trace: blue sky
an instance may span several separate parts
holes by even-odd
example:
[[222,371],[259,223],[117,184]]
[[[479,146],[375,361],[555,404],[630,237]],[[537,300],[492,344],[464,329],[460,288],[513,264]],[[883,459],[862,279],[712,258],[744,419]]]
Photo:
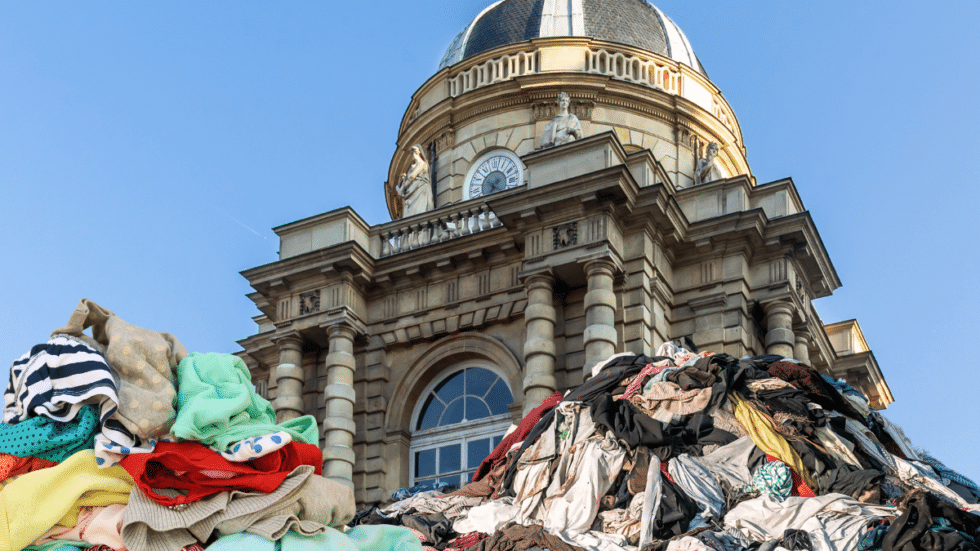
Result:
[[[237,352],[235,341],[254,333],[249,288],[238,271],[276,260],[278,244],[272,227],[348,204],[371,224],[388,221],[382,190],[400,121],[412,93],[435,71],[446,46],[490,0],[387,2],[29,2],[0,2],[0,300],[7,308],[0,324],[0,360],[8,364],[65,322],[80,297],[90,298],[138,326],[174,333],[191,351]],[[897,400],[886,412],[917,443],[969,477],[980,479],[977,448],[980,388],[971,359],[980,329],[978,186],[975,178],[980,110],[977,103],[980,2],[699,2],[666,0],[656,3],[685,30],[708,73],[732,105],[744,132],[749,161],[760,183],[792,176],[845,286],[815,304],[825,323],[857,317]]]

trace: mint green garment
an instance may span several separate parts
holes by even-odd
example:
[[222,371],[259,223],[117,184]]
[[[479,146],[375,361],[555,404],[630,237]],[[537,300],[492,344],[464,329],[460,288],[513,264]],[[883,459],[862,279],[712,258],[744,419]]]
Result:
[[191,353],[179,363],[177,369],[178,409],[171,433],[179,439],[196,441],[217,450],[228,450],[231,445],[244,439],[268,434],[278,431],[287,431],[298,443],[319,444],[319,431],[315,419],[308,415],[277,424],[274,410],[271,403],[255,393],[246,364],[237,356],[219,353]]
[[306,537],[289,530],[279,541],[267,540],[257,535],[243,532],[222,537],[206,548],[206,551],[328,551],[421,551],[422,547],[418,538],[406,528],[387,525],[357,526],[344,533],[329,527],[326,532]]
[[23,551],[76,551],[92,547],[92,543],[82,542],[78,542],[66,540],[58,540],[39,545],[34,545],[26,547]]

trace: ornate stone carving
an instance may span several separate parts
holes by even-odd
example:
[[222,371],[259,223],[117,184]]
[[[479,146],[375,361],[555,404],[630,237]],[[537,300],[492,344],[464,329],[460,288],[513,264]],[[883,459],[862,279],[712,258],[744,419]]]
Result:
[[320,301],[320,290],[314,290],[316,291],[305,292],[300,295],[300,315],[308,314],[320,311],[321,306]]
[[448,129],[437,137],[435,140],[435,144],[436,152],[441,154],[455,145],[455,131],[452,129]]
[[698,160],[696,164],[694,183],[696,185],[703,184],[723,178],[716,164],[716,158],[719,151],[719,145],[715,142],[711,142],[707,145],[705,157]]
[[408,172],[403,174],[400,181],[396,187],[396,192],[402,197],[404,205],[403,212],[403,217],[408,217],[426,212],[433,209],[433,196],[429,173],[429,164],[426,159],[421,145],[415,144],[411,149],[413,160]]
[[562,145],[583,137],[583,133],[579,119],[575,114],[569,112],[570,100],[570,96],[562,91],[558,98],[558,112],[545,127],[542,133],[540,147],[545,148]]
[[578,231],[578,226],[577,222],[572,222],[553,227],[553,247],[555,250],[578,244],[577,243]]
[[[535,120],[551,120],[559,114],[560,107],[557,102],[541,102],[532,105],[532,111]],[[570,103],[569,112],[575,115],[581,120],[590,120],[595,103],[591,101],[581,101],[577,100]]]

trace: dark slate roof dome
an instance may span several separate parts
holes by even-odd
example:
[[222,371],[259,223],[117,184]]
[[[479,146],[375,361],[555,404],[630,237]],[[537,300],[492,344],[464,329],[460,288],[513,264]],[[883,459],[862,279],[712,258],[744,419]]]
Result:
[[526,41],[533,38],[553,36],[584,36],[633,46],[666,56],[685,64],[707,76],[682,30],[660,10],[644,0],[499,0],[485,9],[456,37],[443,58],[440,69],[497,47]]

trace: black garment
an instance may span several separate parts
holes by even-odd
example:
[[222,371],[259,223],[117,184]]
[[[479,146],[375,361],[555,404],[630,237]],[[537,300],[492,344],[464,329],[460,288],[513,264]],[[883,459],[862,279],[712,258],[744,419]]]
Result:
[[362,515],[360,511],[353,521],[349,525],[401,525],[401,514],[396,514],[389,516],[382,515],[377,507],[372,507]]
[[860,470],[847,464],[841,464],[835,468],[829,470],[816,478],[819,488],[819,494],[838,493],[850,496],[857,499],[869,485],[880,483],[884,476],[882,472],[873,469],[865,470]]
[[691,520],[695,517],[699,510],[698,504],[689,498],[673,483],[665,477],[662,480],[662,494],[660,507],[651,522],[653,538],[664,540],[683,534],[687,531]]
[[406,514],[401,517],[401,525],[414,529],[425,535],[428,541],[438,550],[443,550],[449,542],[459,536],[452,528],[452,522],[447,519],[442,513],[436,514]]
[[[925,492],[917,491],[909,499],[904,513],[891,525],[882,542],[882,551],[977,551],[978,547],[963,537],[964,533],[975,540],[980,536],[980,516],[960,510],[953,505]],[[942,517],[949,521],[955,532],[935,530],[933,517]]]
[[713,426],[713,418],[704,414],[693,415],[685,422],[666,425],[642,413],[627,400],[615,400],[611,395],[605,395],[593,402],[590,411],[593,422],[597,425],[605,428],[621,439],[632,449],[642,445],[648,447],[663,461],[684,452],[700,457],[703,446],[713,444],[723,445],[734,441],[737,437]]
[[784,548],[790,551],[813,551],[813,543],[808,533],[804,531],[791,529],[787,529],[780,540],[771,540],[763,543],[758,549],[758,551],[771,551],[778,548]]
[[[598,397],[608,393],[628,377],[636,375],[648,364],[669,359],[664,357],[650,357],[642,355],[635,356],[622,356],[614,359],[596,376],[591,378],[565,396],[562,401],[577,401],[590,403]],[[513,483],[519,460],[527,450],[553,422],[555,417],[555,410],[553,409],[542,417],[527,435],[505,475],[499,497],[513,496]]]
[[676,383],[682,390],[700,389],[712,387],[716,383],[718,379],[713,373],[699,369],[696,365],[682,368],[667,374],[666,381]]

